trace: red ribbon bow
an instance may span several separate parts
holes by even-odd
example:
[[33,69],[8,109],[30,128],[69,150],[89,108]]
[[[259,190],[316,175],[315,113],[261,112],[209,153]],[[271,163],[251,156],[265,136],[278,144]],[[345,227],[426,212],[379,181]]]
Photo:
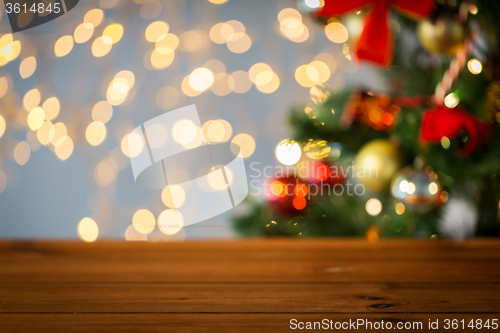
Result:
[[423,116],[420,137],[425,142],[439,143],[443,137],[453,138],[458,136],[462,130],[466,131],[469,137],[469,141],[462,151],[467,155],[471,154],[477,149],[478,145],[482,145],[486,143],[489,130],[489,125],[465,112],[462,108],[458,107],[454,109],[447,108],[446,106],[439,106],[435,109],[426,111]]
[[392,59],[393,51],[392,33],[389,28],[388,17],[388,11],[390,5],[410,16],[419,17],[423,17],[429,15],[434,9],[434,0],[325,0],[325,4],[318,13],[319,16],[327,17],[339,15],[356,10],[371,4],[372,9],[356,47],[356,54],[358,58],[374,62],[378,64],[388,66]]

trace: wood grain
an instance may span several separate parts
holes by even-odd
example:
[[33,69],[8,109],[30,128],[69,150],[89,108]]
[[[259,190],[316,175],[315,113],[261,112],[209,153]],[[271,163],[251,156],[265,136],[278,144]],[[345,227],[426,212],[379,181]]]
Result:
[[493,239],[480,239],[464,242],[397,240],[384,240],[374,244],[358,239],[273,239],[218,242],[147,243],[99,242],[89,244],[77,242],[0,242],[0,331],[39,330],[51,331],[72,329],[108,331],[112,329],[221,332],[290,331],[289,321],[293,318],[309,321],[326,319],[339,320],[358,319],[408,321],[435,319],[500,319],[500,241]]

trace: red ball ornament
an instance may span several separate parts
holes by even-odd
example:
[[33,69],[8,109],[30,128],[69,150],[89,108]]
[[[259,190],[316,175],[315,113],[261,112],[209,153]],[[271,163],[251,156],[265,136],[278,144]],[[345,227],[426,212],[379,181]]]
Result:
[[330,161],[325,160],[321,162],[316,162],[311,165],[309,169],[308,180],[310,183],[326,185],[334,186],[338,184],[343,184],[345,180],[344,174],[341,169],[337,165],[330,162]]
[[308,204],[308,187],[306,183],[295,177],[289,176],[291,177],[284,177],[273,179],[268,186],[266,194],[268,201],[273,209],[283,215],[297,215],[302,213],[306,208]]

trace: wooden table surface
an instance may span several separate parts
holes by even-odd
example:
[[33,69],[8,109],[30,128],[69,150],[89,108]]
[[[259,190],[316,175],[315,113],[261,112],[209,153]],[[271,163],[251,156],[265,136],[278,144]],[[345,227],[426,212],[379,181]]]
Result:
[[89,244],[81,242],[0,242],[0,331],[51,331],[60,330],[107,331],[111,330],[185,332],[229,332],[290,331],[290,319],[296,319],[297,323],[330,320],[334,323],[362,319],[373,322],[410,325],[415,322],[423,322],[423,331],[427,331],[429,319],[438,321],[441,331],[446,319],[482,320],[500,319],[500,240],[480,239],[462,242],[401,240],[382,240],[375,244],[358,239],[271,239],[210,242],[157,243],[126,242],[98,242]]

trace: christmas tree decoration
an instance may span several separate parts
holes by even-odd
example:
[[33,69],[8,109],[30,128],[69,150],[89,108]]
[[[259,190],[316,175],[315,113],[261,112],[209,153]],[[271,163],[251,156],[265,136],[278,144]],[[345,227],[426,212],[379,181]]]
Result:
[[486,143],[490,128],[488,124],[474,117],[467,113],[460,106],[453,109],[444,106],[439,106],[432,110],[428,110],[424,113],[420,133],[420,137],[423,143],[442,143],[444,137],[448,139],[459,137],[464,130],[467,135],[465,145],[461,150],[465,157],[475,152],[478,148]]
[[464,197],[459,197],[455,198],[451,198],[443,207],[443,213],[438,223],[438,229],[441,235],[454,239],[461,240],[472,237],[477,227],[480,213],[479,213],[478,208],[471,200]]
[[309,183],[333,186],[344,183],[345,179],[341,169],[338,165],[327,160],[320,162],[316,162],[310,165],[308,172],[308,176],[307,180]]
[[366,14],[363,10],[355,13],[347,15],[343,17],[342,22],[348,31],[348,43],[355,43],[360,37],[363,31],[366,19]]
[[345,109],[341,119],[342,126],[348,128],[354,120],[358,120],[368,125],[376,130],[383,131],[387,131],[395,125],[396,119],[401,109],[398,105],[391,101],[391,98],[385,94],[379,94],[375,95],[370,93],[360,92],[361,93],[354,94]]
[[320,160],[324,159],[328,157],[331,150],[331,148],[326,140],[312,140],[312,139],[307,143],[306,143],[303,149],[303,150],[307,157],[314,160]]
[[270,205],[274,210],[283,215],[297,215],[304,211],[308,203],[308,187],[306,183],[293,176],[283,177],[272,180],[266,192],[266,196]]
[[419,39],[425,49],[430,52],[435,52],[448,54],[454,56],[459,48],[463,47],[466,37],[466,30],[463,22],[462,22],[457,19],[457,15],[453,15],[453,13],[440,11],[418,23],[417,34]]
[[437,179],[437,174],[433,171],[422,169],[416,169],[412,167],[407,167],[396,173],[391,184],[391,193],[394,198],[402,202],[417,211],[422,213],[435,207],[439,199],[442,188]]
[[378,139],[369,142],[360,149],[354,160],[354,168],[356,180],[357,181],[362,184],[369,190],[375,192],[383,192],[388,186],[393,176],[402,166],[402,156],[398,149],[391,141],[383,139]]
[[405,0],[355,0],[351,1],[337,0],[325,0],[325,5],[316,13],[320,17],[328,17],[346,14],[353,11],[362,9],[367,6],[371,5],[372,9],[368,15],[367,20],[362,33],[357,43],[356,52],[358,59],[363,60],[367,60],[380,65],[386,66],[390,64],[393,56],[393,38],[388,22],[388,15],[389,7],[393,7],[409,16],[420,18],[431,14],[434,8],[434,0],[411,1]]

